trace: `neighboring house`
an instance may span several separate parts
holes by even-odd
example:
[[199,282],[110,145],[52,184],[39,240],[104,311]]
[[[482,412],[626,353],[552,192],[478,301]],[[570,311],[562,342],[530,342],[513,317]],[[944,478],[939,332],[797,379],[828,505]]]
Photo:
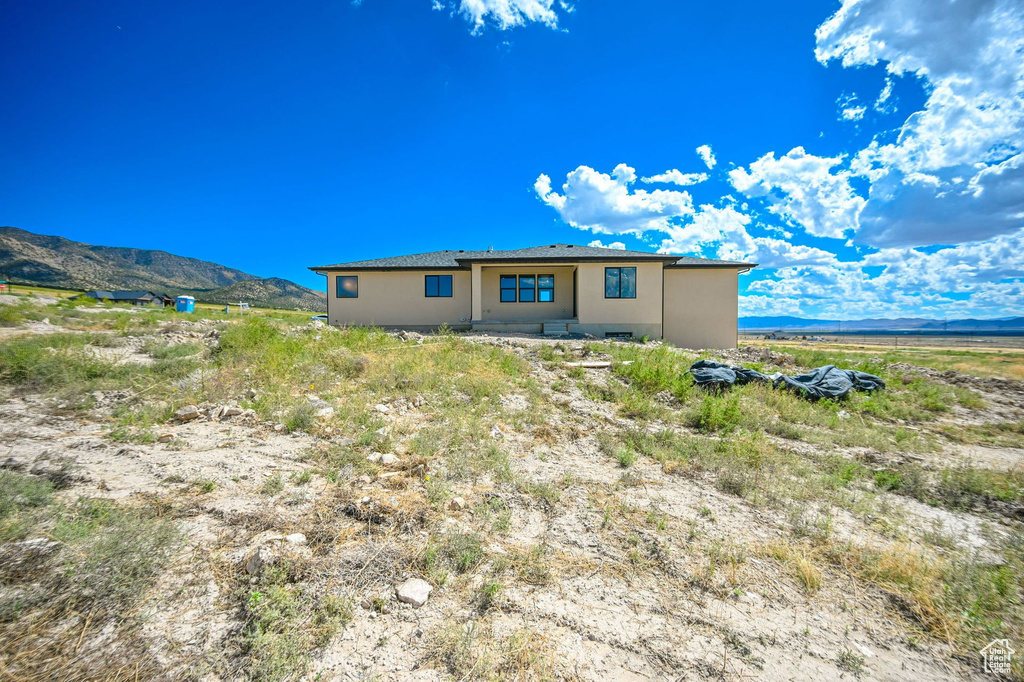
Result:
[[84,296],[88,298],[93,298],[99,300],[107,300],[113,303],[126,303],[138,306],[162,306],[173,305],[174,299],[163,294],[159,294],[149,291],[126,291],[122,290],[114,291],[110,291],[95,290],[93,291],[85,292]]
[[513,250],[443,251],[313,267],[309,269],[328,277],[328,318],[331,325],[374,325],[387,328],[430,329],[446,324],[454,329],[555,334],[584,333],[605,337],[663,338],[681,348],[734,348],[737,340],[738,275],[757,264],[560,244]]

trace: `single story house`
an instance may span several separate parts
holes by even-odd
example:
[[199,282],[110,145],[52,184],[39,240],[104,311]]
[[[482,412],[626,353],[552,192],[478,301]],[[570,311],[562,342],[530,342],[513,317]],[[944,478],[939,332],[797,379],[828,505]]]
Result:
[[164,294],[160,294],[149,291],[134,291],[118,290],[114,291],[94,290],[84,293],[84,297],[100,300],[107,300],[113,303],[126,303],[138,306],[159,306],[164,307],[174,305],[175,299]]
[[626,337],[664,339],[682,348],[734,348],[737,341],[738,275],[757,264],[564,244],[554,244],[513,250],[443,251],[310,267],[327,278],[328,322],[333,325],[373,325],[387,328],[432,329],[444,324],[454,329],[554,334],[585,333],[603,337]]

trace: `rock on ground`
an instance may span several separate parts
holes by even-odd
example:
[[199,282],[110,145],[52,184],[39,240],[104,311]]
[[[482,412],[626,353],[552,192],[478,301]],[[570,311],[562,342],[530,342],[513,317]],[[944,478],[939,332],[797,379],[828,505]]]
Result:
[[397,587],[397,595],[399,600],[405,603],[411,604],[414,608],[418,608],[424,605],[427,601],[432,590],[431,585],[422,579],[415,578],[408,580]]

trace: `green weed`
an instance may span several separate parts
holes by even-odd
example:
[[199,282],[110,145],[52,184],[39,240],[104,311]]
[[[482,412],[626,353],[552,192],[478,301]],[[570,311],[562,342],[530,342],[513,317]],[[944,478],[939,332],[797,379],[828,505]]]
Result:
[[272,495],[276,495],[282,492],[284,488],[284,483],[281,475],[278,473],[268,478],[264,483],[259,490],[260,494],[271,496]]

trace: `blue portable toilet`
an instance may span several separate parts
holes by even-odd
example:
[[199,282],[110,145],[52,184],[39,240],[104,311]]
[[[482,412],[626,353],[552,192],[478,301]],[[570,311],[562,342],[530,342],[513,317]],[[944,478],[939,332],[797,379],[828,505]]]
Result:
[[194,312],[195,306],[195,301],[194,297],[188,296],[179,296],[175,298],[176,306],[176,312],[185,312],[190,313]]

